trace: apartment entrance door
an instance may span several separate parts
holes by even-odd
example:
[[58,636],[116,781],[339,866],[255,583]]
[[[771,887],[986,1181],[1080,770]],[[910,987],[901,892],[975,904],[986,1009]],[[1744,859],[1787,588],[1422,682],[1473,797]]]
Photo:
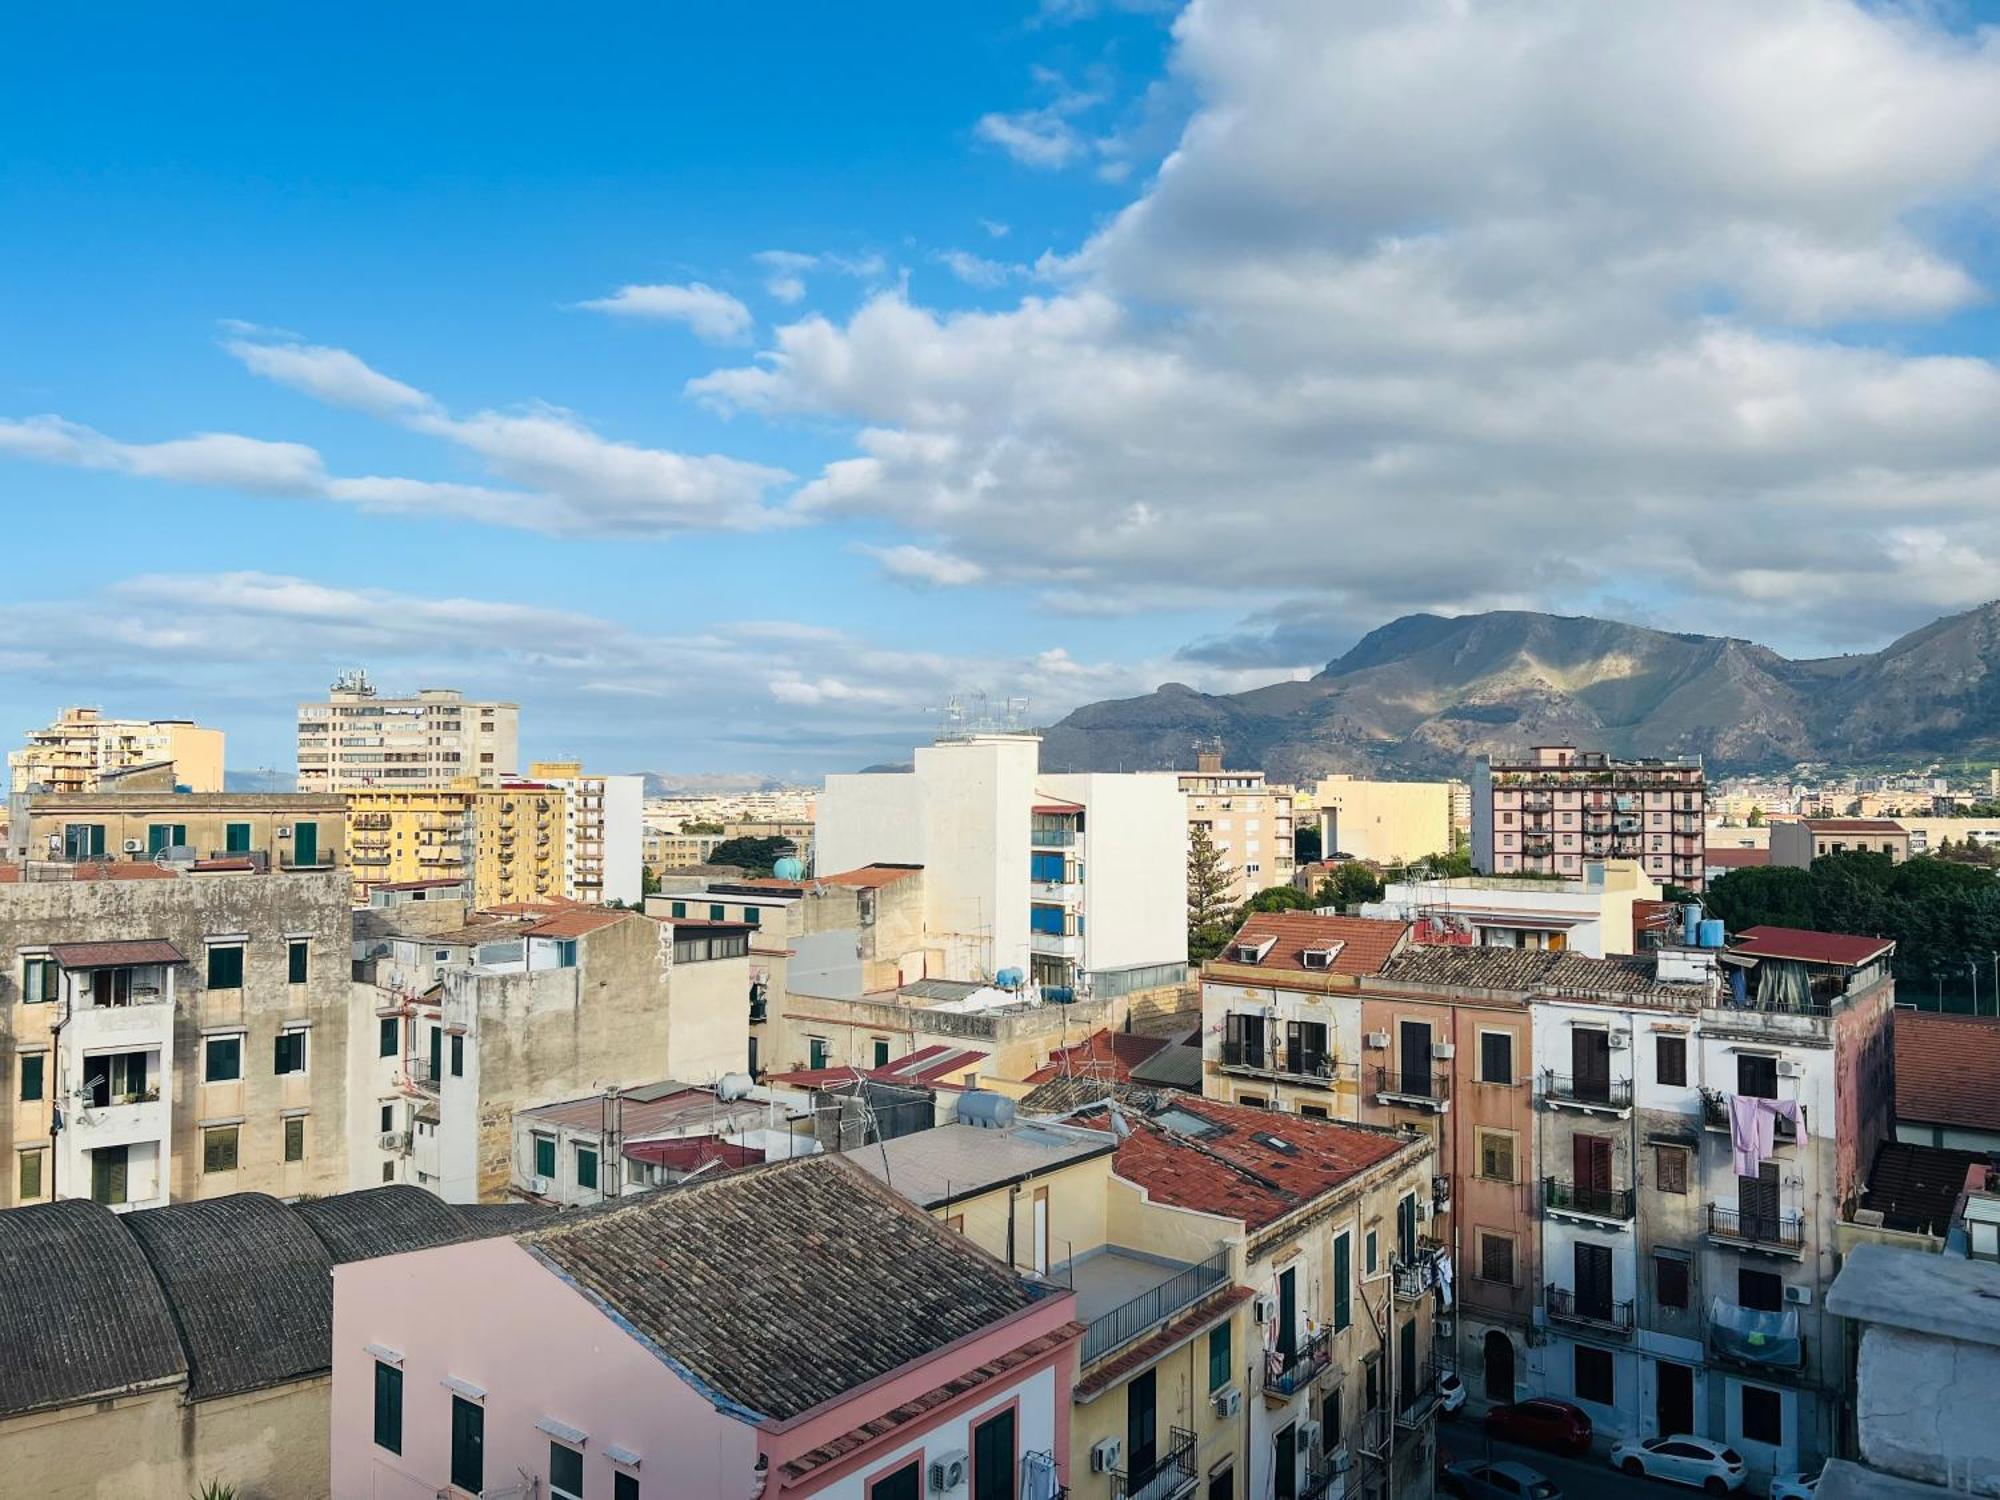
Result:
[[1656,1380],[1656,1420],[1658,1433],[1662,1435],[1694,1433],[1694,1372],[1691,1367],[1660,1361],[1655,1364]]

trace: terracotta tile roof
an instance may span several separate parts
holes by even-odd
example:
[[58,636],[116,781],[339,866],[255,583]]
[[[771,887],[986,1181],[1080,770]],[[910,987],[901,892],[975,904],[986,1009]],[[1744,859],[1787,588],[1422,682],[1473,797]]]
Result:
[[1762,867],[1770,864],[1770,852],[1768,848],[1711,847],[1704,850],[1704,863],[1710,867],[1728,869]]
[[[1167,1108],[1154,1115],[1123,1111],[1133,1131],[1116,1149],[1114,1173],[1143,1187],[1156,1201],[1243,1220],[1251,1229],[1267,1225],[1320,1197],[1414,1142],[1385,1132],[1184,1096],[1173,1096]],[[1190,1117],[1213,1129],[1196,1134],[1173,1127],[1174,1119]],[[1073,1116],[1074,1123],[1109,1126],[1104,1111]]]
[[587,904],[560,896],[552,896],[541,900],[497,903],[479,909],[479,914],[500,917],[517,917],[534,918],[545,917],[567,908],[580,907]]
[[1100,1029],[1081,1042],[1054,1054],[1049,1065],[1030,1074],[1024,1082],[1036,1084],[1089,1071],[1118,1082],[1129,1082],[1132,1069],[1170,1045],[1168,1039]]
[[1893,1018],[1893,1036],[1897,1119],[1971,1129],[2000,1131],[2000,1021],[1897,1009]]
[[[555,1225],[520,1236],[520,1243],[568,1283],[727,1399],[765,1416],[789,1419],[922,1359],[1031,1305],[1044,1292],[838,1156],[819,1155],[745,1169],[598,1210],[574,1211]],[[757,1308],[756,1337],[745,1337],[743,1309]]]
[[1803,820],[1805,826],[1816,833],[1839,833],[1889,835],[1900,834],[1906,831],[1900,823],[1889,819],[1843,818],[1831,819],[1808,819]]
[[1256,1294],[1246,1286],[1222,1287],[1146,1339],[1119,1352],[1117,1358],[1097,1364],[1075,1383],[1075,1399],[1087,1400],[1150,1365],[1161,1356],[1222,1319]]
[[1653,961],[1634,957],[1592,958],[1575,952],[1461,945],[1415,945],[1385,965],[1381,977],[1394,982],[1449,989],[1479,989],[1530,993],[1552,988],[1578,993],[1687,998],[1699,992],[1699,986],[1660,984]]
[[923,872],[923,866],[915,865],[878,863],[819,877],[820,883],[859,888],[881,888]]
[[[1315,974],[1331,972],[1349,975],[1370,975],[1380,972],[1384,963],[1404,944],[1410,929],[1407,923],[1380,919],[1317,915],[1306,912],[1251,913],[1218,962],[1228,964],[1238,962],[1232,956],[1236,945],[1274,940],[1271,949],[1255,966],[1262,970],[1281,970]],[[1340,944],[1329,968],[1308,968],[1301,955],[1307,950],[1327,947]]]
[[663,1141],[644,1141],[625,1144],[622,1154],[625,1159],[689,1173],[714,1161],[729,1169],[762,1163],[766,1158],[764,1150],[724,1141],[711,1135]]
[[581,908],[557,913],[526,928],[528,935],[561,939],[581,937],[637,915],[630,911],[592,908]]
[[187,963],[187,959],[174,944],[163,939],[132,939],[128,940],[54,944],[48,950],[62,969],[73,970],[158,964],[175,965]]
[[1761,925],[1744,930],[1730,946],[1732,952],[1751,958],[1775,958],[1848,967],[1858,967],[1893,950],[1892,940],[1784,927]]

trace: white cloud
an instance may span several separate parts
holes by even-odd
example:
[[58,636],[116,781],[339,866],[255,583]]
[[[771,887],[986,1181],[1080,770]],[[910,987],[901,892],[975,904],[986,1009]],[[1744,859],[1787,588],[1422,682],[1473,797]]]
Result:
[[[2000,547],[2000,373],[1987,357],[1908,352],[1907,324],[1954,314],[1987,296],[1953,226],[1992,213],[2000,163],[2000,32],[1946,30],[1932,9],[1816,0],[1638,0],[1489,8],[1436,0],[1193,0],[1176,21],[1172,74],[1193,108],[1154,179],[1086,244],[1037,268],[1058,289],[995,312],[944,312],[884,290],[840,322],[815,314],[780,328],[760,360],[692,382],[693,395],[726,408],[823,415],[855,424],[856,443],[802,489],[802,508],[895,521],[992,574],[1052,576],[1055,595],[1105,610],[1194,579],[1255,609],[1306,596],[1354,620],[1402,609],[1640,594],[1693,625],[1790,633],[1877,627],[1817,583],[1802,532],[1886,559],[1869,598],[1901,615],[1974,603]],[[987,117],[979,133],[1042,167],[1113,149],[1083,137],[1073,89],[1037,111]],[[1746,556],[1794,581],[1788,607],[1734,588],[1719,556]],[[1950,555],[1896,543],[1912,534],[1953,537]]]
[[985,289],[996,288],[1029,274],[1026,267],[991,260],[961,249],[951,249],[935,253],[934,258],[964,284]]
[[217,486],[265,496],[302,496],[320,492],[325,478],[318,453],[304,445],[215,433],[153,443],[119,442],[89,428],[51,415],[0,423],[0,452],[42,463],[101,470],[180,483]]
[[943,587],[962,586],[982,581],[987,571],[978,564],[950,554],[914,545],[905,544],[888,547],[858,545],[856,550],[875,559],[886,576],[901,581]]
[[302,391],[327,404],[383,415],[431,409],[432,401],[424,393],[371,369],[348,351],[307,344],[287,335],[284,342],[267,342],[273,335],[230,319],[225,325],[238,334],[223,346],[255,374]]
[[990,238],[998,239],[1006,237],[1010,232],[1010,226],[1003,222],[983,218],[978,221],[982,228]]
[[580,307],[617,316],[683,322],[701,339],[714,343],[730,343],[745,337],[755,324],[750,310],[736,297],[700,282],[686,284],[625,285],[610,297],[581,302]]
[[783,303],[795,304],[804,298],[807,288],[806,277],[809,272],[822,271],[865,281],[879,278],[887,268],[885,259],[874,251],[854,256],[831,253],[813,254],[787,250],[765,250],[752,257],[766,273],[765,287],[768,293]]

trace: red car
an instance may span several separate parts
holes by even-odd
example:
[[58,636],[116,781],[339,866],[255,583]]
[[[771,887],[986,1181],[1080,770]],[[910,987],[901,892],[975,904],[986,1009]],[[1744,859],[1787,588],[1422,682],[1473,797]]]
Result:
[[1520,1402],[1492,1407],[1485,1416],[1487,1431],[1495,1438],[1559,1452],[1584,1453],[1590,1449],[1593,1432],[1590,1417],[1576,1406],[1563,1401],[1545,1398],[1535,1398]]

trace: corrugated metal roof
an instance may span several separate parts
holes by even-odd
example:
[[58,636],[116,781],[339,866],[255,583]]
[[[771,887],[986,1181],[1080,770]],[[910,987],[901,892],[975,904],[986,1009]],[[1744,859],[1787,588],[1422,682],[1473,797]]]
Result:
[[163,939],[133,939],[109,941],[55,944],[48,951],[62,968],[72,970],[159,964],[176,965],[186,963],[186,958],[173,943]]

